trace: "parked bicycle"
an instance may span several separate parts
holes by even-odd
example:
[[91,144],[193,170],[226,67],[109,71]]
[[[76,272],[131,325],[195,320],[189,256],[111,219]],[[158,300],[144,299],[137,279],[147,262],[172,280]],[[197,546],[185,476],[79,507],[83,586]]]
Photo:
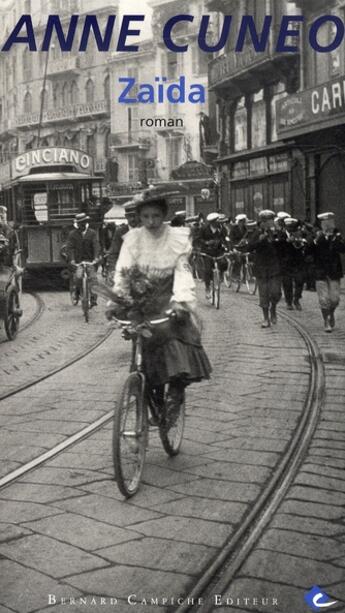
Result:
[[179,452],[183,437],[185,418],[185,404],[184,400],[171,411],[169,404],[169,385],[157,387],[151,387],[145,373],[145,363],[143,353],[143,340],[150,335],[153,328],[168,322],[174,316],[174,312],[168,312],[166,317],[138,324],[128,321],[116,320],[122,328],[124,338],[132,340],[133,346],[131,372],[124,384],[115,410],[113,432],[113,457],[115,476],[119,490],[127,498],[131,497],[138,491],[144,467],[146,451],[148,443],[148,433],[149,423],[158,427],[159,435],[164,449],[169,456],[176,456]]
[[[0,267],[0,318],[4,323],[4,327],[8,340],[14,340],[16,337],[19,329],[20,319],[23,312],[20,305],[21,287],[21,283],[23,271],[19,266],[15,265],[11,268],[6,266]],[[14,255],[14,261],[18,261],[22,250],[17,250]]]
[[257,289],[257,283],[255,275],[254,276],[253,266],[248,253],[241,254],[242,258],[240,266],[238,262],[238,256],[239,252],[231,252],[227,255],[228,263],[228,267],[224,274],[224,280],[226,287],[230,288],[233,287],[237,293],[240,291],[241,285],[245,285],[249,294],[254,295]]
[[216,307],[216,309],[220,309],[220,304],[221,284],[223,279],[223,275],[219,268],[219,262],[225,258],[226,258],[226,253],[220,256],[214,257],[200,251],[200,256],[212,260],[213,264],[212,270],[211,289],[211,299],[212,305]]

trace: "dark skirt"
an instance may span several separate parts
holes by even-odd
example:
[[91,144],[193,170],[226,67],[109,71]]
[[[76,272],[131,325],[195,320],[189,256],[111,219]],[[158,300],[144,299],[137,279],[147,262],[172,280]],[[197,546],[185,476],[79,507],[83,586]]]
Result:
[[172,321],[154,329],[152,338],[144,340],[144,354],[145,372],[151,384],[156,386],[165,384],[175,379],[182,380],[185,385],[205,379],[209,379],[212,368],[201,343],[200,333],[191,321],[181,322]]

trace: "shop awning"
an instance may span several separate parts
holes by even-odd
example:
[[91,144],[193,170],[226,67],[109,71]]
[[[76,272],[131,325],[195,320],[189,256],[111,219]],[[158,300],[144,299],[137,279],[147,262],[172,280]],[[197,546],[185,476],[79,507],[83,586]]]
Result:
[[42,173],[32,174],[21,177],[17,180],[20,183],[46,182],[57,181],[76,181],[85,180],[83,181],[92,180],[99,180],[99,177],[93,176],[88,175],[80,173],[64,172],[56,172],[52,173]]
[[109,211],[104,215],[104,220],[107,224],[108,223],[119,221],[125,221],[124,209],[122,205],[117,204],[113,204],[113,205]]

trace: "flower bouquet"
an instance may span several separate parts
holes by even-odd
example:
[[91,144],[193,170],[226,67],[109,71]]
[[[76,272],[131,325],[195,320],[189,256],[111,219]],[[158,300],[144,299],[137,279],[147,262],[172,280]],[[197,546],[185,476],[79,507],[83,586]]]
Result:
[[106,293],[107,297],[111,299],[112,304],[108,305],[108,310],[111,311],[116,318],[121,319],[130,320],[136,323],[140,323],[160,314],[168,307],[169,302],[172,292],[172,286],[173,280],[171,275],[167,275],[166,272],[156,271],[153,273],[148,269],[143,269],[136,266],[127,269],[123,269],[121,273],[124,280],[123,286],[124,290],[115,292],[111,290],[106,286],[102,286],[100,293]]

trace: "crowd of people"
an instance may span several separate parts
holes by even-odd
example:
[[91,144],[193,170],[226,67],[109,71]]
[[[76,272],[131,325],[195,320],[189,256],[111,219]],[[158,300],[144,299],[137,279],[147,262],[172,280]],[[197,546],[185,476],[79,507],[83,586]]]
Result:
[[[205,223],[202,219],[192,231],[194,249],[214,257],[228,254],[234,259],[233,276],[240,276],[245,254],[250,254],[254,272],[257,281],[260,303],[263,313],[262,327],[267,328],[277,323],[277,305],[284,294],[287,309],[301,311],[302,306],[301,302],[304,288],[316,290],[326,332],[331,333],[335,326],[335,311],[340,301],[340,282],[343,275],[341,256],[345,251],[345,240],[335,225],[335,215],[331,212],[319,214],[314,225],[299,220],[282,211],[277,214],[269,210],[264,210],[259,213],[257,222],[248,220],[245,214],[239,214],[233,222],[216,213],[209,213]],[[209,299],[212,274],[212,260],[205,260],[205,286],[206,298]],[[226,267],[226,257],[224,257],[224,267]]]

